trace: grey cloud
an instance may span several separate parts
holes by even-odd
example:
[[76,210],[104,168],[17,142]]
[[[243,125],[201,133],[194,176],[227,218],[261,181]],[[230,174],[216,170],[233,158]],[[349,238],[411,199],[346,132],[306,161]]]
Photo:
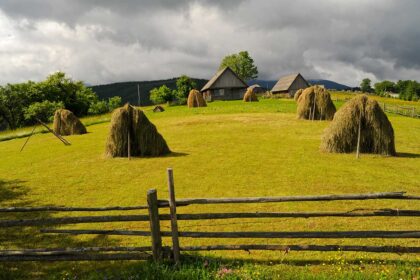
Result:
[[254,58],[260,71],[260,78],[273,79],[291,72],[301,72],[308,78],[329,78],[356,86],[365,75],[374,79],[420,79],[420,28],[420,2],[415,0],[394,1],[390,0],[356,0],[348,1],[334,0],[256,1],[167,0],[149,1],[74,0],[0,0],[0,19],[7,23],[0,27],[0,40],[7,42],[0,44],[0,63],[10,67],[0,71],[0,83],[25,79],[29,77],[42,78],[50,71],[61,69],[78,78],[91,83],[101,83],[138,79],[168,78],[185,73],[192,76],[207,78],[213,74],[223,56],[242,50],[248,50]]

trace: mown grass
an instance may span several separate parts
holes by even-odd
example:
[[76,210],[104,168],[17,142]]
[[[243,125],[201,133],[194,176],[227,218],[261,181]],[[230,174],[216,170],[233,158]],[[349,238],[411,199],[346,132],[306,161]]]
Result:
[[[420,120],[394,115],[389,116],[395,131],[398,157],[385,157],[365,154],[358,160],[351,154],[327,154],[319,152],[320,138],[328,122],[297,120],[295,116],[296,104],[291,100],[261,100],[257,103],[244,103],[240,101],[210,103],[206,108],[167,107],[164,113],[153,113],[150,108],[145,108],[148,116],[165,138],[174,153],[162,158],[109,159],[102,158],[109,122],[102,122],[89,126],[87,135],[66,137],[73,145],[65,146],[50,134],[34,135],[22,153],[18,152],[25,139],[16,139],[0,143],[0,201],[2,206],[20,205],[33,206],[49,205],[88,206],[137,205],[145,203],[147,189],[156,188],[160,198],[167,198],[165,167],[174,167],[177,198],[198,197],[223,197],[349,193],[403,190],[419,196],[420,176]],[[208,252],[186,260],[180,269],[174,270],[170,265],[156,266],[148,263],[118,262],[97,263],[75,262],[64,264],[43,264],[39,263],[7,264],[2,266],[2,275],[20,277],[68,279],[81,278],[104,279],[103,275],[109,275],[108,279],[132,278],[136,279],[183,278],[208,279],[217,278],[223,270],[229,279],[248,278],[308,279],[332,279],[398,278],[409,279],[418,274],[419,256],[407,255],[355,253],[280,252]],[[351,218],[321,218],[317,219],[281,219],[180,222],[180,229],[190,231],[240,231],[359,230],[418,230],[418,218]],[[0,243],[3,248],[106,246],[110,245],[133,246],[149,245],[148,238],[125,237],[40,235],[37,228],[26,228],[21,231],[10,229],[0,231]],[[203,212],[351,210],[355,208],[384,208],[419,209],[416,201],[385,201],[302,203],[239,205],[191,206],[178,208],[179,213]],[[371,239],[335,240],[265,240],[228,239],[214,240],[191,239],[183,238],[182,245],[231,244],[343,244],[420,246],[416,239],[392,240]],[[119,223],[70,225],[63,228],[96,229],[148,229],[148,223]],[[6,218],[36,217],[40,215],[2,215]],[[93,215],[98,213],[72,213],[72,215]],[[210,267],[204,268],[205,259],[210,259]],[[170,224],[162,222],[162,229],[167,230]],[[170,239],[164,238],[164,245],[171,245]],[[59,216],[57,213],[42,216]]]

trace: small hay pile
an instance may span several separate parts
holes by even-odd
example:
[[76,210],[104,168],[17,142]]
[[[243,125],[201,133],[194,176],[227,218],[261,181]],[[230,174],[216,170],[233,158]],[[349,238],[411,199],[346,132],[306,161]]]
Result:
[[159,105],[157,105],[153,110],[153,112],[164,112],[165,111],[163,107]]
[[203,97],[206,102],[211,102],[213,101],[213,97],[210,91],[206,91],[203,93]]
[[358,133],[360,124],[360,153],[370,153],[394,156],[396,155],[394,139],[394,132],[392,126],[387,117],[377,102],[368,98],[365,94],[355,97],[349,101],[338,111],[329,127],[325,131],[322,139],[321,150],[326,152],[345,153],[350,153],[357,150]]
[[325,89],[318,86],[314,86],[306,89],[301,93],[297,101],[298,105],[297,108],[297,112],[298,118],[302,119],[325,120],[332,120],[336,111],[335,106],[332,101],[330,95]]
[[105,154],[108,157],[128,157],[128,146],[130,143],[130,156],[158,156],[170,153],[170,150],[166,142],[156,128],[148,119],[145,115],[144,112],[128,104],[124,105],[126,106],[115,109],[112,115],[109,135],[107,140]]
[[248,88],[243,98],[243,101],[246,102],[258,102],[258,98],[253,89],[254,88]]
[[297,102],[302,93],[303,93],[304,89],[299,89],[299,91],[298,89],[294,95],[294,100]]
[[189,94],[187,102],[187,104],[189,108],[196,107],[206,107],[207,105],[205,100],[204,99],[202,93],[195,89],[192,89]]
[[75,135],[86,134],[87,132],[86,128],[80,121],[71,111],[64,109],[58,109],[60,110],[56,110],[54,114],[53,131],[57,134],[65,136],[68,135]]

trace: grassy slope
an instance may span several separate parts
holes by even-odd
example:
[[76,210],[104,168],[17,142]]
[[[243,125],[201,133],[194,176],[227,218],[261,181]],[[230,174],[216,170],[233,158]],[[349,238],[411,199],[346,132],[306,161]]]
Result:
[[[420,174],[420,120],[397,116],[390,116],[396,135],[396,147],[401,157],[387,157],[363,155],[359,161],[351,154],[323,154],[318,151],[321,135],[328,122],[315,122],[295,120],[295,103],[290,100],[262,100],[258,103],[246,104],[240,101],[210,103],[208,108],[190,109],[183,107],[170,107],[163,113],[153,114],[148,107],[147,114],[164,136],[175,154],[160,158],[132,159],[104,159],[102,155],[108,128],[108,122],[90,126],[88,135],[67,137],[72,145],[66,148],[50,134],[34,135],[23,152],[18,152],[25,139],[18,139],[0,143],[0,183],[1,205],[43,205],[92,206],[145,204],[146,190],[157,187],[160,197],[166,197],[165,167],[174,167],[177,197],[217,197],[345,193],[404,190],[419,195]],[[386,254],[326,253],[306,253],[292,252],[287,255],[267,252],[204,253],[205,256],[261,260],[274,263],[236,265],[226,260],[220,261],[235,268],[236,273],[245,276],[255,272],[267,275],[286,271],[288,275],[317,273],[322,278],[345,269],[358,276],[361,258],[372,260],[379,258],[386,260],[386,264],[365,266],[363,275],[414,273],[419,260],[416,256],[399,256]],[[264,220],[257,224],[248,221],[180,222],[181,230],[249,230],[283,231],[292,230],[312,230],[419,229],[415,219],[398,218],[356,219],[300,219]],[[0,232],[2,247],[20,247],[102,245],[114,244],[127,245],[146,245],[149,241],[144,238],[122,237],[91,237],[38,236],[35,229],[27,229],[20,234],[9,230]],[[357,207],[415,209],[419,203],[399,201],[377,202],[344,202],[256,205],[234,205],[191,207],[179,208],[178,212],[229,211],[350,210]],[[396,240],[260,240],[252,243],[301,244],[403,244]],[[69,265],[59,264],[47,266],[31,264],[25,266],[26,271],[47,271],[58,276],[64,270],[71,272],[71,265],[77,271],[103,269],[104,264],[89,264],[76,263]],[[70,228],[103,228],[148,229],[147,223],[112,224],[66,226]],[[197,240],[182,239],[182,245],[212,244],[242,244],[250,241],[237,239],[229,240]],[[201,271],[201,264],[192,263],[187,269],[211,278],[218,270]],[[414,240],[403,240],[404,245],[420,245]],[[165,238],[164,243],[170,245],[170,240]],[[7,265],[3,272],[11,272]],[[215,266],[223,265],[214,260]]]

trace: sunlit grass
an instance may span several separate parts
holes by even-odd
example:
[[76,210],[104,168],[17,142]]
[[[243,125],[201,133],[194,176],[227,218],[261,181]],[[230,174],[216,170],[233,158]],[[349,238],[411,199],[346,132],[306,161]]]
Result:
[[[293,100],[261,100],[257,103],[245,103],[238,101],[209,103],[207,108],[166,107],[164,113],[152,113],[152,107],[144,108],[148,116],[164,137],[175,154],[159,158],[105,159],[103,155],[110,115],[83,119],[85,123],[99,123],[89,126],[87,135],[66,137],[73,145],[65,146],[49,133],[34,135],[22,152],[18,152],[26,139],[18,139],[0,142],[0,189],[2,206],[23,205],[30,206],[53,205],[78,206],[121,206],[146,204],[146,190],[156,188],[161,199],[167,198],[166,167],[174,168],[177,198],[299,195],[396,191],[406,191],[411,194],[420,195],[420,120],[394,115],[389,116],[395,131],[398,158],[363,154],[358,161],[353,154],[328,154],[319,152],[320,138],[329,122],[297,120],[295,114],[296,105]],[[336,257],[352,264],[362,258],[369,260],[386,260],[389,273],[402,270],[406,273],[416,271],[418,256],[385,254],[296,252],[256,252],[203,253],[202,256],[248,259],[280,263],[276,265],[263,264],[252,266],[259,273],[266,275],[282,272],[327,275],[331,270],[336,272]],[[282,219],[180,222],[180,229],[192,231],[262,231],[339,230],[418,230],[418,218],[351,218],[321,218],[317,219]],[[300,203],[237,205],[191,206],[178,208],[178,213],[241,211],[282,211],[351,210],[355,208],[384,208],[419,209],[417,201],[387,201]],[[36,230],[26,230],[16,236],[9,229],[1,232],[1,247],[52,247],[113,244],[132,246],[149,245],[148,238],[124,237],[102,237],[82,236],[78,237],[39,235]],[[181,239],[181,245],[225,244],[338,244],[419,246],[419,242],[413,239],[395,240],[370,239],[336,240],[267,240],[225,239],[219,240]],[[148,229],[148,223],[119,223],[70,225],[65,228],[118,229]],[[103,265],[78,263],[67,266],[61,263],[58,267],[33,264],[26,267],[30,271],[36,270],[47,271],[51,269],[68,270],[74,265],[83,271]],[[362,272],[354,272],[354,265],[341,265],[341,269],[353,272],[374,274],[381,268],[370,263]],[[240,266],[234,269],[238,275],[247,275],[252,272],[243,272],[250,266]],[[310,264],[316,260],[308,269],[295,264],[302,262]],[[162,230],[168,230],[169,223],[162,223]],[[164,245],[171,245],[170,239],[164,238]],[[72,213],[72,215],[86,215],[94,213]],[[401,261],[401,265],[394,267],[394,261]]]

